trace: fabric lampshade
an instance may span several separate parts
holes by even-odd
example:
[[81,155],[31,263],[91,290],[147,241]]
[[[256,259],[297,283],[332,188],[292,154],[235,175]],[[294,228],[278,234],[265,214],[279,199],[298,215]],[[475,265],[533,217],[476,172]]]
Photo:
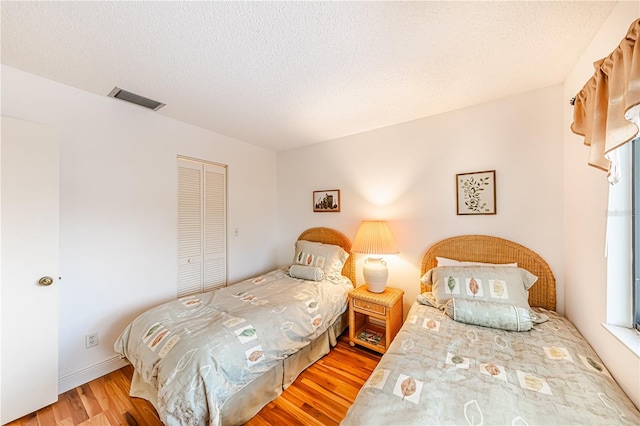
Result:
[[387,221],[362,221],[358,230],[352,246],[351,251],[355,253],[369,254],[370,255],[365,261],[363,272],[369,291],[377,293],[383,292],[386,286],[388,275],[388,271],[386,263],[380,255],[393,254],[398,254],[399,252],[396,242],[386,222]]
[[351,251],[355,253],[383,255],[388,254],[398,254],[399,252],[396,242],[388,226],[386,221],[362,221],[358,230],[352,246]]

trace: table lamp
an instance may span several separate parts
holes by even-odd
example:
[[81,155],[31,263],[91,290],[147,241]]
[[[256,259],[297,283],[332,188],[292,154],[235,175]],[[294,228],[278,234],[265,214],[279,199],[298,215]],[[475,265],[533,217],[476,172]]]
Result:
[[371,255],[365,260],[363,270],[364,277],[368,290],[375,293],[383,293],[387,284],[388,272],[386,262],[382,259],[382,255],[393,254],[398,254],[399,251],[392,234],[388,226],[386,221],[368,221],[362,221],[356,234],[351,250],[354,253],[359,253]]

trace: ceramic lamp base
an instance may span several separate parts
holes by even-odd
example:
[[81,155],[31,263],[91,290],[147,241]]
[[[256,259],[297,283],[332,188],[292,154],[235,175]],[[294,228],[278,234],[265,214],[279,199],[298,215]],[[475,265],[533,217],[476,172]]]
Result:
[[376,293],[380,293],[384,292],[386,286],[388,275],[388,271],[386,263],[382,258],[369,257],[365,261],[363,269],[363,275],[369,291]]
[[369,292],[378,293],[382,293],[385,291],[386,285],[387,284],[375,284],[367,283],[367,289]]

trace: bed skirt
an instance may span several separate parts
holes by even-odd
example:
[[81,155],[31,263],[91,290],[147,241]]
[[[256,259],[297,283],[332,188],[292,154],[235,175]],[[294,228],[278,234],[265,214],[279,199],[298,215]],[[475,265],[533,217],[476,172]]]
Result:
[[[293,383],[300,373],[328,353],[337,343],[337,337],[348,327],[348,311],[346,311],[321,335],[308,345],[297,352],[284,359],[273,368],[249,383],[232,396],[227,399],[221,408],[221,425],[239,425],[245,423],[257,414],[265,405],[279,397],[286,388]],[[144,399],[148,401],[157,409],[157,390],[144,382],[138,373],[134,369],[130,391],[130,396]]]

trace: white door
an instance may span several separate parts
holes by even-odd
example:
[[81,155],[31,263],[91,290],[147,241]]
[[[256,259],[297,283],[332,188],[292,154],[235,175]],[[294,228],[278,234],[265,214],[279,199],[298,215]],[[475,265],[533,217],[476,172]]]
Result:
[[178,291],[177,295],[180,297],[202,291],[202,269],[203,265],[202,246],[202,190],[203,186],[202,177],[202,165],[196,162],[178,159]]
[[[0,145],[1,267],[1,323],[0,420],[3,424],[57,401],[58,393],[58,323],[59,171],[58,140],[56,132],[50,127],[2,116]],[[54,280],[49,286],[46,281],[39,283],[42,277],[50,277]]]
[[226,285],[226,166],[202,162],[178,157],[178,297],[200,292],[212,290]]
[[204,163],[203,167],[204,173],[204,189],[203,193],[204,203],[204,212],[203,255],[204,259],[203,278],[203,291],[209,291],[226,285],[226,167]]

